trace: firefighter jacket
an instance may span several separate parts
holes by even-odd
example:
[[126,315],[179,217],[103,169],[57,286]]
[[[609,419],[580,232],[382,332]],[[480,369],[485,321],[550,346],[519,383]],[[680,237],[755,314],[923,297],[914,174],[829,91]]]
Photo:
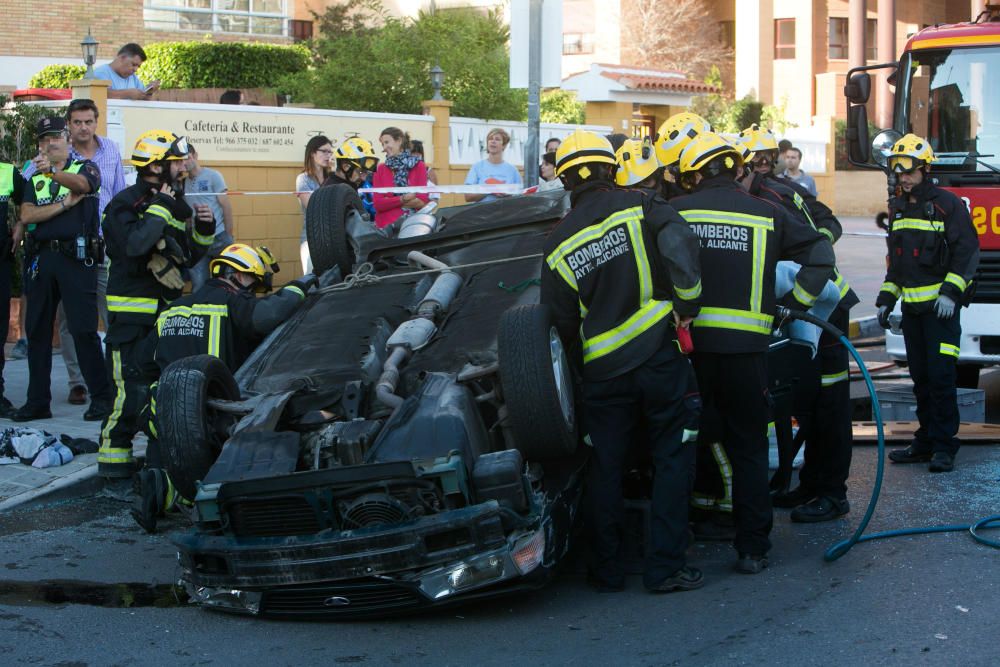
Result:
[[833,251],[826,237],[810,227],[792,220],[783,208],[749,194],[729,176],[722,175],[701,181],[694,193],[670,201],[700,239],[701,247],[702,284],[701,311],[694,323],[693,334],[695,350],[717,353],[749,353],[764,352],[769,344],[775,311],[776,264],[780,260],[791,260],[801,265],[789,297],[794,299],[794,306],[805,311],[813,305],[825,285],[834,265]]
[[[107,295],[110,324],[108,332],[112,343],[117,343],[116,323],[123,330],[131,326],[152,328],[163,306],[180,296],[180,290],[173,290],[158,282],[147,265],[153,253],[158,252],[180,266],[191,267],[204,256],[214,239],[214,221],[195,221],[190,231],[186,222],[194,214],[181,195],[175,199],[157,191],[150,183],[141,180],[114,197],[106,209],[102,225],[106,246],[106,254],[110,260]],[[162,239],[167,243],[164,249],[157,249],[157,243]]]
[[155,360],[161,371],[174,361],[199,354],[208,354],[220,358],[234,373],[267,335],[293,314],[306,297],[302,282],[293,281],[268,297],[256,298],[251,291],[240,290],[221,278],[212,278],[196,292],[174,301],[159,316],[156,323]]
[[939,294],[946,295],[957,303],[962,303],[979,264],[979,248],[978,237],[965,204],[953,194],[926,180],[890,202],[888,270],[876,301],[877,306],[887,305],[891,310],[901,297],[904,310],[913,313],[929,312]]
[[672,207],[659,197],[652,198],[639,191],[613,189],[610,183],[589,182],[571,192],[571,209],[546,240],[541,278],[541,302],[550,306],[560,336],[582,367],[584,381],[598,381],[616,377],[638,367],[662,347],[672,324],[671,311],[676,310],[680,316],[696,316],[701,287],[697,240]]
[[[827,237],[833,246],[842,235],[842,227],[840,222],[829,208],[801,186],[793,181],[755,173],[750,178],[749,193],[784,207],[791,217],[809,225]],[[861,302],[842,274],[835,268],[831,278],[839,290],[840,300],[837,307],[847,310]]]

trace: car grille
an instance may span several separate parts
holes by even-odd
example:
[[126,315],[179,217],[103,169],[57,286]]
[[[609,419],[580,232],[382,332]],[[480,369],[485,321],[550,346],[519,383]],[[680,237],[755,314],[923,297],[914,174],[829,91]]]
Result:
[[321,522],[321,516],[301,495],[282,498],[244,499],[227,505],[225,510],[229,518],[230,529],[237,536],[257,536],[261,537],[303,535],[314,534],[326,528]]
[[272,616],[290,616],[322,618],[355,617],[363,615],[376,616],[416,608],[424,604],[426,600],[414,589],[389,582],[374,580],[360,580],[324,585],[277,589],[265,592],[261,605],[262,613]]
[[980,261],[978,273],[976,277],[976,289],[973,301],[980,303],[1000,303],[1000,251],[982,250],[980,256]]

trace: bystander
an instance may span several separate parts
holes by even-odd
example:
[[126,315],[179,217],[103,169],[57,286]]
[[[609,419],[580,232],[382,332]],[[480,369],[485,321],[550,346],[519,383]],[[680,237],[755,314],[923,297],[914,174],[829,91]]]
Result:
[[211,209],[215,222],[215,236],[212,244],[206,253],[190,270],[191,290],[196,291],[209,279],[209,263],[233,242],[233,227],[234,219],[231,202],[227,193],[227,187],[223,176],[216,170],[201,166],[195,146],[188,142],[188,155],[185,161],[187,176],[185,191],[186,199],[192,207],[198,204],[205,204]]
[[785,169],[779,173],[779,177],[795,182],[806,190],[815,197],[818,197],[818,190],[814,179],[808,174],[800,169],[802,154],[801,150],[793,146],[784,150],[782,156]]
[[[487,136],[486,149],[488,157],[474,164],[470,170],[465,180],[465,185],[496,184],[521,184],[522,180],[517,168],[504,160],[504,152],[510,141],[510,136],[506,131],[500,128],[493,128]],[[507,193],[491,193],[485,194],[471,193],[465,195],[466,201],[471,202],[481,201],[485,202],[492,201],[502,196],[507,196]]]
[[160,81],[155,81],[145,84],[137,77],[136,72],[147,57],[141,46],[135,43],[128,43],[120,48],[114,60],[94,69],[94,78],[108,80],[111,84],[108,94],[108,98],[115,99],[147,100],[160,89]]

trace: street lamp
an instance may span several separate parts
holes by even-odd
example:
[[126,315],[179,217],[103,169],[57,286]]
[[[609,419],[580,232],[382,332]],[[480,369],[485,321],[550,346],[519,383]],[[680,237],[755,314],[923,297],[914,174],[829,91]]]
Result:
[[95,64],[99,42],[92,37],[90,29],[88,27],[88,34],[81,42],[84,63],[86,64],[87,68],[83,78],[86,79],[94,79],[93,65]]
[[443,100],[441,93],[444,80],[444,72],[436,63],[435,66],[430,69],[430,74],[432,85],[434,92],[432,100]]

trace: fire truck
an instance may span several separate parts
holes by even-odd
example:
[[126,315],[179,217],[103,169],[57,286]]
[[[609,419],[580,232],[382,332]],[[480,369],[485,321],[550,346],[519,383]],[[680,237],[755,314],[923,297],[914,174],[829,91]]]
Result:
[[[959,385],[976,387],[981,367],[1000,364],[1000,5],[988,5],[985,11],[973,22],[931,26],[910,37],[898,62],[851,68],[844,91],[848,102],[847,139],[850,162],[860,167],[885,170],[890,197],[895,189],[895,176],[884,167],[892,146],[903,134],[912,133],[928,139],[936,156],[931,173],[941,187],[950,190],[966,203],[979,237],[981,256],[969,307],[962,315],[962,333],[959,361]],[[890,68],[887,82],[895,87],[893,127],[878,131],[870,141],[866,107],[872,87],[870,71]],[[905,352],[902,334],[896,326],[886,333],[886,349],[891,359],[905,364]]]

